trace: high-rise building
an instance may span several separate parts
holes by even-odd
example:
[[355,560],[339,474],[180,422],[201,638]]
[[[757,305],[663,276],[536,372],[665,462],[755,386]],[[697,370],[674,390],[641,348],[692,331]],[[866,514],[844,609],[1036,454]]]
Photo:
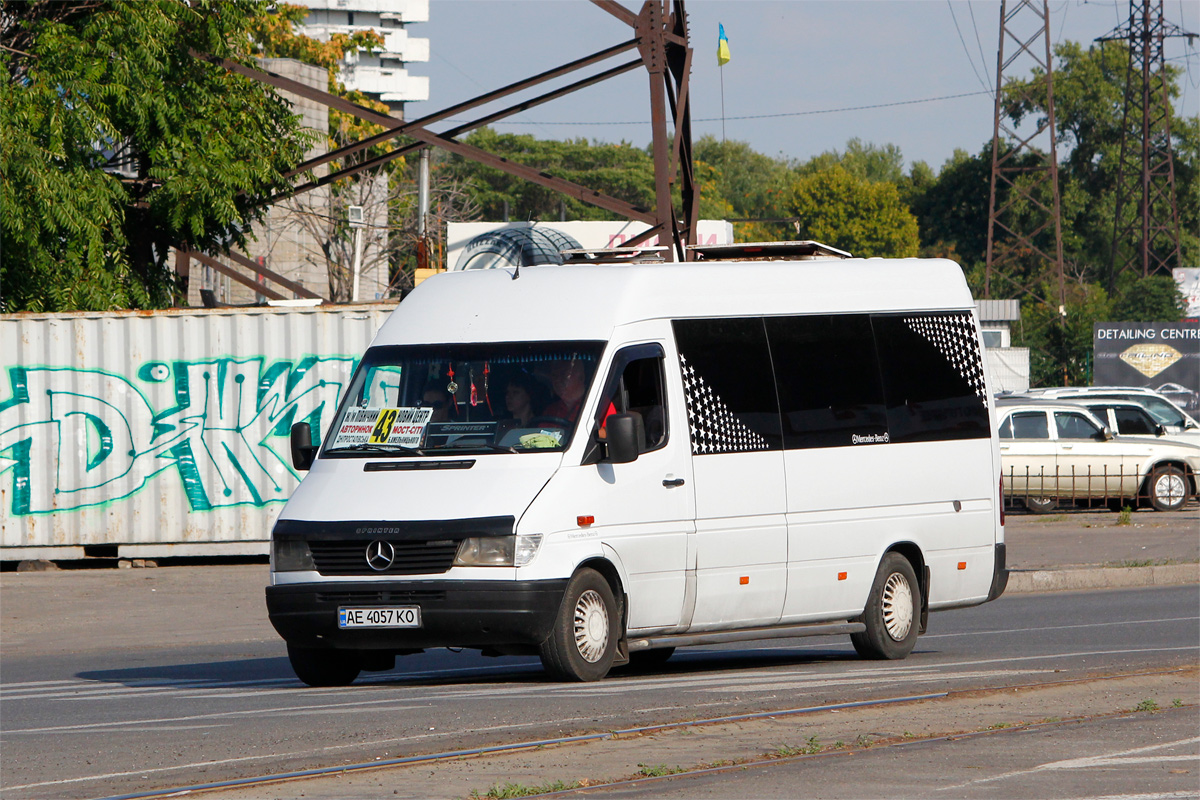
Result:
[[427,62],[429,58],[429,39],[410,37],[407,26],[412,23],[427,22],[429,18],[429,0],[293,0],[311,9],[303,27],[304,34],[325,42],[335,33],[352,33],[372,29],[384,37],[383,49],[374,53],[350,53],[342,64],[341,79],[347,88],[360,91],[388,105],[396,116],[403,116],[403,103],[411,101],[424,101],[429,99],[429,80],[427,76],[410,75],[406,67],[409,62]]

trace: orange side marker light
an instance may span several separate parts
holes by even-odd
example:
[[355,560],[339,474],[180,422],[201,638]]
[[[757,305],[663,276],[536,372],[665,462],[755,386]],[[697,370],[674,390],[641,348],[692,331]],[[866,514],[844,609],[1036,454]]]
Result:
[[847,579],[847,572],[839,572],[837,576],[838,581],[843,581]]
[[965,563],[967,562],[958,562],[957,569],[961,571],[966,569],[967,564]]
[[749,585],[749,576],[741,576],[739,579],[739,585]]
[[591,525],[594,523],[595,519],[593,515],[581,515],[577,517],[577,523],[579,527],[586,527]]

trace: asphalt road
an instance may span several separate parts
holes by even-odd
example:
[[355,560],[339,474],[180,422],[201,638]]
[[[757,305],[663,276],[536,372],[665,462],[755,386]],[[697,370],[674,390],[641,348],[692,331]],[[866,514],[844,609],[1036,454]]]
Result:
[[[401,659],[395,672],[369,674],[352,687],[320,690],[303,687],[292,675],[279,641],[261,625],[261,608],[247,608],[242,619],[209,615],[203,603],[179,606],[124,602],[99,590],[81,607],[71,594],[45,603],[45,638],[29,637],[17,648],[6,642],[0,667],[0,783],[4,797],[96,797],[290,770],[456,750],[676,721],[959,690],[979,690],[1163,668],[1194,668],[1200,655],[1200,586],[1136,590],[1013,595],[982,607],[934,614],[913,655],[903,662],[858,661],[846,638],[805,639],[681,651],[656,674],[613,676],[597,684],[551,684],[534,659],[482,657],[442,650]],[[127,580],[153,583],[153,576],[135,575]]]

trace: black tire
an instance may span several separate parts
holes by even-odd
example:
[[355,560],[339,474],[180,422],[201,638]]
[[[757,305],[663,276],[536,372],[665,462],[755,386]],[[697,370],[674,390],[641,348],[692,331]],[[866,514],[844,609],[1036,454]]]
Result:
[[850,635],[856,651],[862,658],[876,660],[904,659],[914,648],[918,634],[921,608],[921,593],[914,569],[907,559],[895,552],[888,552],[881,560],[862,618],[867,630]]
[[595,681],[604,677],[610,669],[615,658],[617,642],[622,635],[620,617],[611,587],[600,574],[590,569],[582,569],[573,576],[566,589],[551,635],[539,648],[539,654],[544,667],[553,678],[569,681]]
[[298,647],[289,643],[287,647],[289,660],[296,675],[305,684],[315,687],[346,686],[354,682],[361,670],[361,663],[356,653],[341,650]]
[[1024,504],[1028,511],[1035,514],[1047,514],[1055,512],[1059,508],[1058,503],[1054,498],[1036,497],[1025,497]]
[[621,668],[631,672],[651,671],[662,667],[671,657],[675,651],[674,647],[641,650],[629,653],[629,662]]
[[1177,511],[1183,508],[1189,498],[1189,484],[1186,475],[1177,467],[1166,465],[1160,465],[1152,470],[1146,484],[1146,492],[1151,506],[1157,511]]

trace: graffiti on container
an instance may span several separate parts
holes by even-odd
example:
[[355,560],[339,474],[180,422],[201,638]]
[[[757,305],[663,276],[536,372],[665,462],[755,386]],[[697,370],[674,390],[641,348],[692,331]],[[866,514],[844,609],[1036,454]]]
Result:
[[136,379],[103,371],[48,367],[13,367],[8,370],[11,396],[0,404],[0,485],[10,484],[12,503],[4,512],[20,515],[60,512],[103,505],[129,498],[155,479],[178,480],[192,512],[244,504],[259,506],[285,501],[299,478],[290,465],[289,431],[293,422],[308,421],[317,432],[329,421],[356,361],[350,356],[310,357],[294,361],[222,358],[195,362],[147,362],[138,371]]

